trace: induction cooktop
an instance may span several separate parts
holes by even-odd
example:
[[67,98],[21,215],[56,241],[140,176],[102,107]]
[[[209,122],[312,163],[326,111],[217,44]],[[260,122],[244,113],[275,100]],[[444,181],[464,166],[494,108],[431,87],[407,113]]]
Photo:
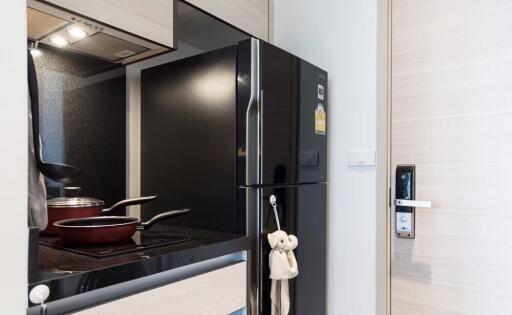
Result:
[[140,251],[152,248],[164,246],[170,246],[189,241],[189,239],[161,232],[159,233],[147,233],[136,232],[132,239],[125,241],[113,243],[89,245],[75,244],[68,244],[64,242],[58,237],[40,237],[39,244],[80,254],[98,258],[103,258],[133,252]]

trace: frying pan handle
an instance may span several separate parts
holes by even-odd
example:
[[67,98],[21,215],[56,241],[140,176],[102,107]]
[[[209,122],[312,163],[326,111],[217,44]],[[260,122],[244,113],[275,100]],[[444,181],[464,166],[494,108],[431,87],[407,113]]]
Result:
[[191,211],[191,209],[182,209],[178,210],[174,210],[165,212],[157,215],[145,222],[141,222],[137,227],[137,230],[147,230],[153,225],[159,221],[164,220],[162,219],[183,215]]
[[108,208],[102,210],[102,213],[107,213],[119,208],[120,208],[133,205],[139,205],[148,202],[157,198],[157,196],[146,196],[148,197],[143,197],[128,199],[120,201],[113,205],[112,207]]

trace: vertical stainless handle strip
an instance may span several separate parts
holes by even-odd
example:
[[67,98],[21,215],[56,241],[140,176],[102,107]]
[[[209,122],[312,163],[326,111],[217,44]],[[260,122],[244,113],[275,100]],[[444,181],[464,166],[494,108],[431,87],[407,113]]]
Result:
[[247,284],[248,292],[247,296],[248,300],[248,315],[256,315],[260,314],[260,306],[261,294],[260,290],[261,286],[261,265],[262,267],[264,257],[262,257],[259,246],[260,241],[261,229],[260,223],[262,220],[262,206],[261,202],[262,198],[262,188],[246,187],[246,194],[247,228],[247,233],[251,240],[251,244],[248,256],[248,282]]
[[[259,103],[260,99],[259,90],[259,40],[252,38],[251,41],[251,85],[249,103],[246,112],[246,185],[259,184],[260,164],[259,162],[261,137],[260,130],[260,116]],[[253,119],[255,114],[257,116]]]
[[264,106],[264,93],[262,88],[260,91],[260,96],[258,110],[258,114],[259,120],[258,124],[259,128],[258,133],[259,133],[258,146],[258,153],[257,151],[258,159],[258,167],[257,171],[258,177],[258,183],[263,185],[263,143],[264,139],[263,134],[263,128],[264,118],[263,114]]
[[[246,112],[246,157],[246,176],[245,181],[246,185],[256,185],[261,184],[261,133],[260,82],[260,69],[259,40],[251,38],[251,73],[250,94],[249,103]],[[261,226],[261,188],[252,188],[247,187],[246,196],[246,227],[248,236],[251,238],[251,248],[249,252],[249,277],[250,281],[248,284],[249,290],[248,294],[249,300],[248,310],[250,315],[257,315],[260,313],[259,306],[261,297],[259,289],[260,285],[260,269],[262,265],[262,257],[258,246],[260,242]]]

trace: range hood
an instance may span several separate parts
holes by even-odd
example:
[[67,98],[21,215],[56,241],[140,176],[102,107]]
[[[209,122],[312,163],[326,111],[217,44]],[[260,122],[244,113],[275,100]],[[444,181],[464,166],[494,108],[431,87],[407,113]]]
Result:
[[170,50],[169,48],[111,27],[71,12],[33,0],[27,0],[27,34],[30,41],[42,43],[63,49],[96,57],[109,62],[125,64],[150,57]]

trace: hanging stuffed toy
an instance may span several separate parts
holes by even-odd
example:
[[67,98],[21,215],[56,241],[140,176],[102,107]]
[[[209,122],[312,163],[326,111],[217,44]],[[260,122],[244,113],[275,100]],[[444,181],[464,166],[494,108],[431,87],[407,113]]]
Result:
[[272,249],[269,256],[270,278],[272,280],[271,289],[271,315],[288,315],[290,308],[290,302],[288,280],[294,278],[298,275],[298,268],[296,259],[293,251],[298,245],[298,239],[294,235],[288,234],[280,229],[280,225],[276,207],[276,198],[272,194],[270,201],[274,209],[274,213],[278,229],[277,231],[268,234],[267,238]]

